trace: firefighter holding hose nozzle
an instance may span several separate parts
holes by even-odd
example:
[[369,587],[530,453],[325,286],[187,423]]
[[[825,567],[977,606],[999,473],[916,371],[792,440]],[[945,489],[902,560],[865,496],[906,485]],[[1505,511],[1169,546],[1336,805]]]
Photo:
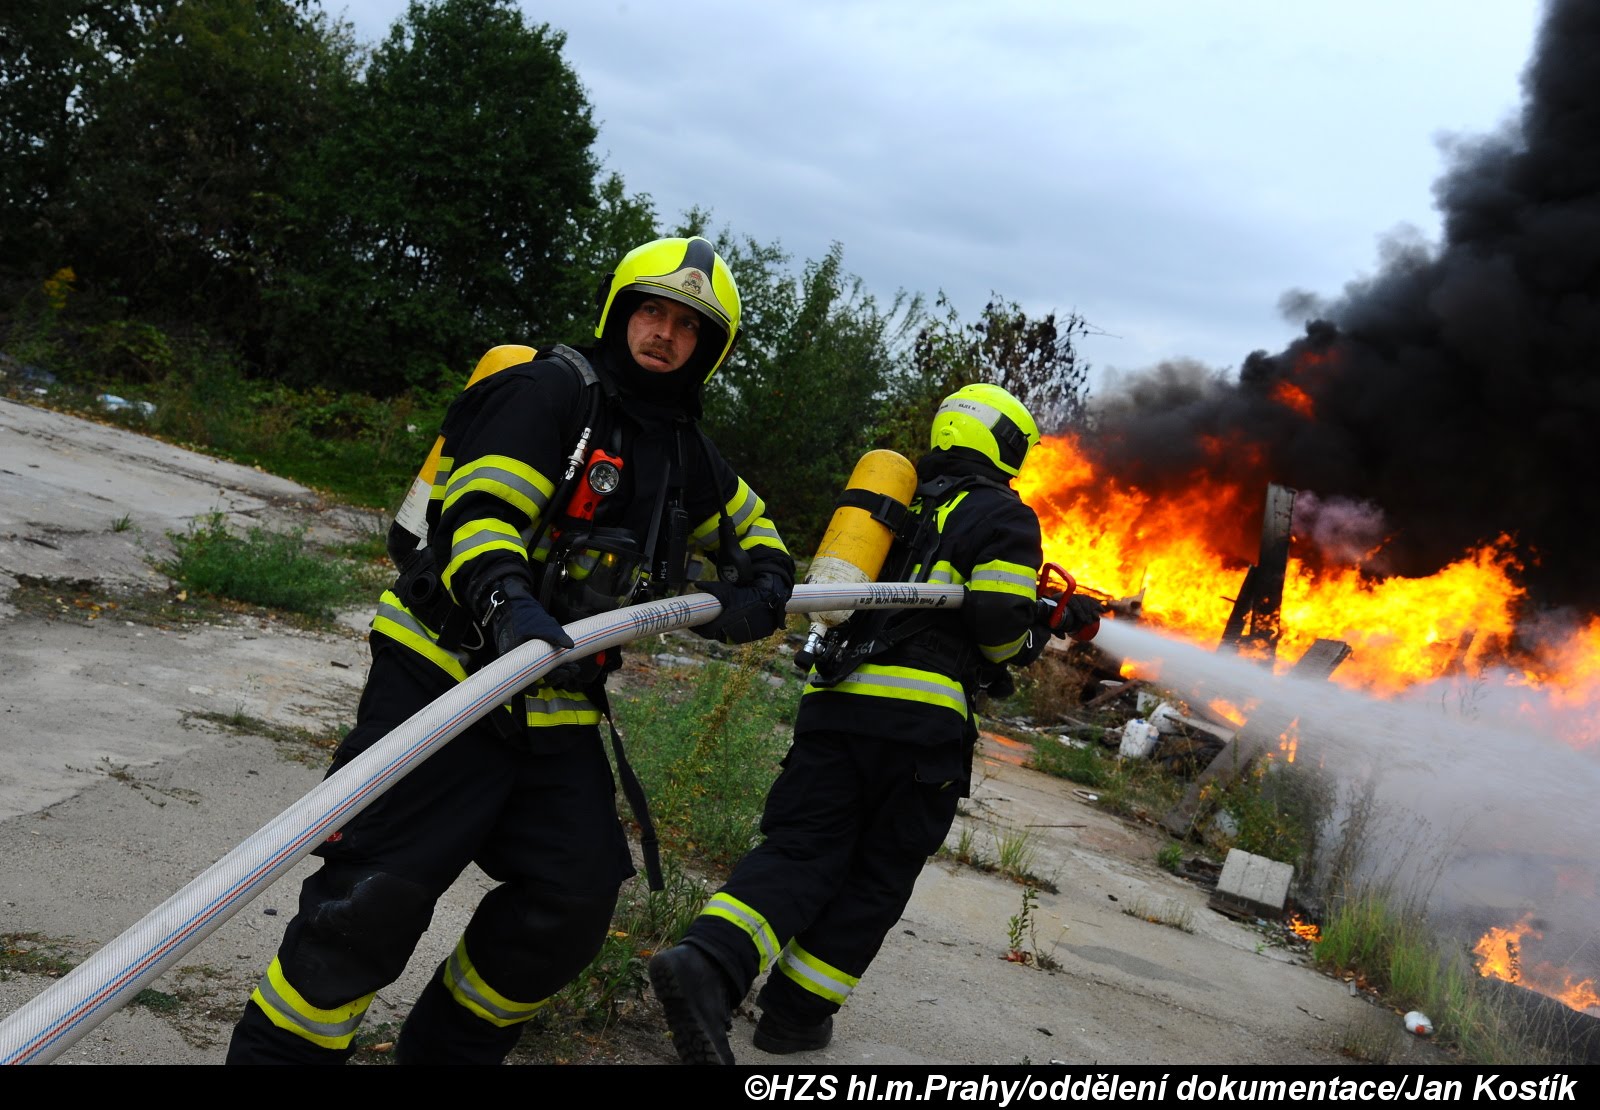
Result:
[[752,1036],[756,1048],[774,1055],[821,1049],[832,1039],[833,1019],[860,981],[907,903],[926,860],[940,848],[969,789],[980,693],[1039,656],[1051,636],[1092,638],[1101,611],[1092,598],[1040,597],[1041,536],[1038,518],[1010,485],[1041,433],[1026,407],[1000,386],[976,383],[945,397],[932,422],[929,451],[917,462],[908,510],[898,522],[883,500],[848,489],[841,507],[877,513],[895,532],[877,580],[961,585],[966,591],[960,607],[858,610],[830,629],[817,624],[805,650],[810,668],[796,718],[793,743],[767,796],[761,824],[764,842],[744,857],[677,944],[653,956],[648,968],[681,1061],[732,1065],[731,1015],[759,976],[770,972],[755,1002],[763,1012]]

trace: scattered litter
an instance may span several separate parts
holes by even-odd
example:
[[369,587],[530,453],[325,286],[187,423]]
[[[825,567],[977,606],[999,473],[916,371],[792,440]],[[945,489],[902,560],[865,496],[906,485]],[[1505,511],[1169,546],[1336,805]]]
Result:
[[1129,721],[1123,726],[1118,753],[1121,759],[1147,759],[1155,747],[1159,737],[1159,733],[1154,725],[1140,717]]
[[1430,1036],[1434,1030],[1432,1022],[1426,1015],[1419,1011],[1410,1011],[1403,1016],[1406,1030],[1419,1036]]
[[1101,796],[1096,793],[1082,789],[1073,789],[1072,793],[1082,800],[1089,802],[1098,802]]
[[100,394],[98,400],[103,407],[110,411],[118,411],[124,409],[131,408],[136,410],[145,416],[151,416],[156,410],[155,405],[148,401],[131,402],[121,397],[109,394]]

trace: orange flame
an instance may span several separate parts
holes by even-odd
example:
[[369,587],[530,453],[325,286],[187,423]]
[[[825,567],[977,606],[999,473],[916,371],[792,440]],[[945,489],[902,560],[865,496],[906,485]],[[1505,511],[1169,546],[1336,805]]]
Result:
[[1298,915],[1292,915],[1289,924],[1289,929],[1302,939],[1315,943],[1321,940],[1319,927],[1315,924],[1305,921]]
[[1594,979],[1574,980],[1573,976],[1548,962],[1538,962],[1529,967],[1524,962],[1525,940],[1543,940],[1543,934],[1532,926],[1530,913],[1517,924],[1508,928],[1492,927],[1476,942],[1472,950],[1478,961],[1477,966],[1479,975],[1520,985],[1553,998],[1576,1010],[1589,1010],[1600,1006],[1600,994],[1596,993]]
[[[1331,680],[1379,698],[1395,697],[1419,685],[1456,677],[1493,684],[1578,746],[1600,737],[1600,616],[1511,653],[1519,608],[1527,596],[1512,536],[1499,535],[1424,578],[1382,577],[1309,549],[1301,537],[1291,535],[1274,665],[1285,669],[1318,639],[1341,641],[1352,649]],[[1195,473],[1181,491],[1156,497],[1113,476],[1099,475],[1073,435],[1047,437],[1031,452],[1015,487],[1040,517],[1045,558],[1072,571],[1081,586],[1111,597],[1142,596],[1140,620],[1189,642],[1213,648],[1226,628],[1249,563],[1218,548],[1218,522],[1258,519],[1263,489],[1241,490],[1206,472]],[[1124,677],[1157,678],[1160,661],[1144,660],[1123,665]],[[1250,445],[1217,441],[1206,448],[1236,460],[1251,452]]]

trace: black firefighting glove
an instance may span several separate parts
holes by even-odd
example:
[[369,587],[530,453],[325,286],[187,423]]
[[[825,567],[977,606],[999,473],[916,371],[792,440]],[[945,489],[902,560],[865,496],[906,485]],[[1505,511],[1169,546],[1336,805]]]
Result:
[[1010,668],[1004,664],[986,663],[979,669],[979,686],[991,699],[1002,700],[1013,695],[1016,689]]
[[1101,614],[1107,610],[1105,604],[1098,599],[1084,594],[1075,594],[1065,602],[1065,611],[1057,635],[1068,637],[1078,642],[1090,642],[1098,633]]
[[697,588],[716,597],[722,603],[722,611],[712,620],[692,627],[692,631],[705,638],[729,644],[743,644],[768,637],[786,624],[785,610],[792,593],[792,585],[779,575],[771,573],[756,573],[752,584],[741,586],[713,580],[695,582]]
[[485,634],[485,640],[493,646],[497,658],[532,640],[540,640],[556,648],[572,649],[575,645],[559,622],[545,610],[533,595],[529,582],[523,575],[512,573],[489,582],[479,589],[474,602],[476,617]]

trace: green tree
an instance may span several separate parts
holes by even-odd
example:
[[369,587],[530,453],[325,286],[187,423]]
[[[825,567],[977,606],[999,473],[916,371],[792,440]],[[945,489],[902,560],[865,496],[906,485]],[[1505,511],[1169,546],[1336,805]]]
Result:
[[1073,340],[1087,331],[1087,323],[1074,312],[1061,321],[1054,313],[1033,321],[1017,305],[994,294],[977,321],[965,324],[942,292],[935,303],[941,312],[917,331],[908,363],[890,385],[893,399],[883,433],[884,444],[906,453],[926,450],[928,428],[942,398],[964,385],[983,381],[1003,386],[1028,407],[1045,435],[1084,425],[1086,419],[1088,363],[1079,359]]
[[721,388],[708,391],[707,426],[747,479],[766,498],[796,554],[804,557],[819,539],[852,468],[877,437],[895,368],[920,318],[920,302],[901,293],[885,307],[864,291],[861,280],[844,272],[842,246],[836,242],[822,259],[807,263],[798,277],[787,269],[788,257],[775,245],[762,246],[750,239],[733,244],[726,236],[718,244],[740,284],[746,335],[722,374]]
[[87,115],[74,152],[74,169],[57,212],[67,258],[91,302],[112,299],[127,316],[184,330],[209,330],[245,345],[255,332],[261,283],[270,275],[290,170],[300,153],[335,125],[336,92],[351,78],[351,41],[303,0],[174,0],[155,9],[126,62],[84,94]]
[[294,200],[291,263],[270,287],[273,373],[293,382],[324,380],[380,394],[459,381],[488,347],[513,341],[542,345],[581,338],[592,328],[595,275],[648,235],[655,219],[647,200],[628,198],[615,175],[596,184],[600,169],[590,149],[598,133],[577,76],[560,55],[566,35],[545,25],[528,26],[512,0],[414,0],[371,59],[345,127],[325,140],[308,164]]
[[68,263],[62,251],[62,205],[65,188],[83,170],[78,143],[102,84],[126,64],[156,12],[166,5],[125,0],[38,0],[0,5],[0,307],[9,306],[21,292]]

